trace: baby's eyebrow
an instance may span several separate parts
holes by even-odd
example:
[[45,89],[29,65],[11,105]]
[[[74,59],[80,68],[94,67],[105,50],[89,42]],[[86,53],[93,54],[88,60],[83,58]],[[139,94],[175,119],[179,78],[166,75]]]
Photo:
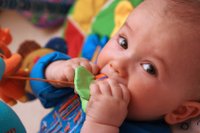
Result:
[[122,25],[132,32],[134,31],[130,25],[126,22]]

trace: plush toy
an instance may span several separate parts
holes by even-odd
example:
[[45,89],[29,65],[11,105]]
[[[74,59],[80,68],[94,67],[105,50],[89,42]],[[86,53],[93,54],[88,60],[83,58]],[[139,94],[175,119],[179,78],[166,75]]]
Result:
[[[85,112],[88,101],[90,97],[90,94],[89,87],[92,81],[97,79],[99,79],[97,80],[106,78],[108,77],[104,74],[100,74],[95,76],[90,72],[86,69],[83,67],[81,66],[75,69],[75,77],[74,81],[75,91],[79,96],[80,98],[83,111]],[[83,77],[85,78],[82,78]]]
[[19,69],[21,64],[21,56],[18,54],[11,54],[11,52],[8,48],[7,45],[11,42],[12,38],[10,34],[8,29],[1,29],[0,27],[0,45],[1,65],[0,65],[2,69],[0,69],[1,73],[0,87],[0,98],[4,101],[10,105],[12,105],[16,104],[17,100],[22,101],[20,102],[24,102],[28,99],[26,99],[24,87],[25,87],[25,81],[14,79],[8,77],[14,75],[27,76],[27,73]]
[[3,102],[1,100],[0,103],[0,133],[26,133],[26,131],[22,123],[19,118],[13,110]]
[[10,57],[11,56],[11,52],[10,51],[7,47],[10,43],[12,40],[12,38],[10,34],[8,29],[2,29],[0,26],[0,46],[1,50],[0,48],[0,53],[6,56],[6,57]]

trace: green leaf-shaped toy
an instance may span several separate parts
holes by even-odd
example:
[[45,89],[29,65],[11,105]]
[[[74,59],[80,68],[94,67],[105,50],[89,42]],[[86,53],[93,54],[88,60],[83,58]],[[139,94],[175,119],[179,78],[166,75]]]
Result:
[[75,89],[78,94],[80,98],[83,111],[85,112],[88,101],[90,96],[90,92],[89,87],[92,81],[94,80],[95,76],[90,72],[86,69],[84,67],[80,66],[81,67],[76,68],[75,73],[75,77],[74,81]]

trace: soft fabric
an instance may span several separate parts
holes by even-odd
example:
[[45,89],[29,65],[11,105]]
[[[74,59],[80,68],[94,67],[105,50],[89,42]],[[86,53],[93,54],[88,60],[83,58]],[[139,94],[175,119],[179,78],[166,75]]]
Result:
[[17,52],[18,53],[23,57],[21,58],[25,58],[29,55],[28,54],[36,50],[41,48],[40,43],[39,45],[36,41],[32,40],[26,40],[22,42],[19,46]]
[[[125,18],[127,17],[127,10],[129,13],[130,8],[130,4],[131,4],[133,8],[137,6],[139,6],[137,5],[143,1],[144,0],[115,0],[105,5],[102,9],[96,16],[92,24],[91,31],[92,33],[99,34],[101,36],[106,36],[110,37],[112,33],[115,26],[115,17],[117,16],[121,16],[120,13],[125,10],[125,15],[122,17],[123,19],[118,21],[121,23],[119,25],[119,27],[117,23],[117,27],[114,32],[116,32],[120,26],[121,25],[123,24],[124,19]],[[118,8],[122,8],[121,3],[123,3],[122,6],[126,8],[122,10],[115,9]],[[117,12],[114,11],[117,10]],[[120,3],[120,7],[119,5]],[[125,3],[127,4],[124,4]]]
[[100,51],[105,45],[107,42],[109,38],[106,36],[101,37],[103,38],[98,37],[100,36],[96,34],[90,34],[86,39],[86,40],[83,45],[82,50],[81,56],[88,59],[89,60],[95,60],[94,57],[95,59],[95,54],[97,54],[98,55]]
[[120,129],[120,133],[172,133],[171,129],[170,128],[164,121],[160,120],[156,121],[146,122],[136,122],[126,121],[121,125]]
[[6,28],[4,29],[0,27],[0,53],[7,57],[10,57],[11,56],[11,52],[8,48],[8,46],[11,42],[12,41],[12,37],[8,28],[7,30]]
[[94,79],[94,75],[83,67],[81,66],[75,69],[75,77],[74,79],[75,89],[80,98],[81,102],[81,105],[84,112],[86,111],[86,107],[90,96],[90,92],[89,87],[91,83]]
[[0,80],[1,80],[3,75],[5,71],[5,63],[1,57],[0,60]]
[[97,34],[101,36],[109,36],[109,38],[113,30],[114,26],[114,11],[116,6],[120,0],[114,0],[113,2],[108,5],[97,14],[93,23],[92,22],[91,31],[92,33]]
[[79,0],[74,4],[74,8],[73,11],[71,15],[73,19],[77,26],[78,25],[80,27],[81,31],[82,31],[86,34],[88,34],[90,32],[91,24],[93,19],[99,11],[108,0]]
[[22,123],[19,118],[16,114],[11,108],[1,101],[0,102],[0,133],[26,133],[26,131]]
[[54,49],[52,50],[57,51],[67,54],[68,52],[67,47],[67,43],[63,38],[59,37],[54,37],[50,39],[45,46],[47,48]]
[[[42,120],[40,130],[41,133],[56,132],[70,132],[79,133],[85,119],[85,114],[81,108],[80,99],[76,94],[75,96],[73,89],[71,88],[63,88],[59,89],[55,88],[47,82],[31,81],[31,85],[34,92],[37,97],[41,100],[42,104],[46,107],[56,107]],[[145,123],[131,122],[125,121],[121,127],[120,128],[120,133],[136,132],[139,133],[170,133],[170,130],[166,123],[162,122],[164,121],[159,121],[158,123],[152,122]],[[70,57],[66,55],[58,52],[54,52],[47,55],[41,58],[35,65],[30,76],[36,78],[44,78],[44,71],[47,65],[52,62],[58,60],[66,60]]]
[[[52,107],[57,105],[62,102],[62,100],[69,96],[73,91],[72,89],[55,89],[53,86],[46,82],[36,81],[32,80],[30,82],[32,90],[36,97],[39,98],[43,106],[46,108]],[[66,60],[71,58],[65,54],[62,54],[58,52],[54,52],[49,54],[48,54],[39,59],[32,69],[30,76],[32,78],[38,78],[45,79],[44,72],[45,69],[48,64],[57,60]]]
[[[21,65],[20,69],[28,73],[30,73],[30,70],[31,72],[33,66],[38,60],[40,58],[45,55],[49,53],[53,52],[55,51],[49,48],[39,48],[33,51],[29,50],[28,49],[29,53],[27,51],[26,55],[27,54],[24,58],[21,64]],[[27,96],[29,100],[33,100],[34,96],[33,97],[32,92],[30,86],[29,80],[27,80],[26,83],[25,88],[27,95]]]
[[82,46],[84,41],[85,35],[81,32],[80,31],[73,23],[71,19],[68,18],[67,24],[64,35],[64,39],[65,39],[68,45],[68,55],[71,57],[78,57],[80,54]]
[[10,76],[27,76],[27,73],[19,69],[22,59],[20,55],[18,54],[12,54],[8,47],[9,43],[12,41],[12,37],[8,29],[4,29],[0,28],[0,41],[1,67],[3,69],[0,69],[1,73],[0,88],[0,98],[5,102],[10,105],[13,105],[17,103],[17,100],[19,100],[22,102],[28,101],[25,95],[25,81],[14,79],[9,79],[5,77]]
[[5,71],[4,71],[2,79],[0,81],[0,98],[5,102],[10,105],[13,105],[17,103],[17,100],[21,100],[19,101],[23,102],[27,101],[25,94],[25,81],[21,80],[13,79],[6,78],[6,76],[27,76],[26,72],[19,70],[19,67],[21,63],[21,56],[18,54],[14,54],[8,58],[3,58],[3,62],[5,63]]
[[117,33],[117,32],[124,23],[129,14],[133,9],[133,7],[130,1],[126,0],[122,0],[124,1],[120,1],[116,7],[115,9],[114,18],[115,26],[112,32],[111,37],[115,34]]
[[61,102],[61,104],[59,104],[47,115],[43,118],[41,122],[40,129],[39,133],[56,133],[60,132],[64,133],[71,132],[76,133],[80,133],[81,128],[85,119],[85,114],[82,110],[80,104],[80,102],[77,95],[73,95],[66,97],[64,101]]

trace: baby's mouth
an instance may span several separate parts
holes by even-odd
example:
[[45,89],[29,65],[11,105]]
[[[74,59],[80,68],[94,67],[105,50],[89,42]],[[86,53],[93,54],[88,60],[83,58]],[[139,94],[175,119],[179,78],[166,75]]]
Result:
[[115,80],[120,83],[126,86],[127,85],[127,81],[123,78],[117,73],[113,70],[110,68],[104,68],[100,71],[101,75],[100,73],[101,78],[100,79],[110,78]]

